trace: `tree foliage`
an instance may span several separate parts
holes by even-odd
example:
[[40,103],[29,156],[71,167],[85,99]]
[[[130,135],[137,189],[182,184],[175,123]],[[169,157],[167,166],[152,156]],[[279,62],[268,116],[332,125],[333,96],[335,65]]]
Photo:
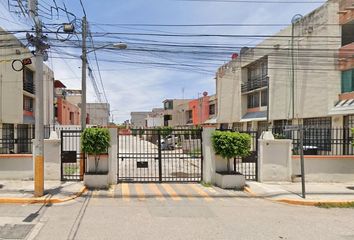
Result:
[[228,164],[227,167],[229,173],[230,171],[230,159],[237,157],[245,157],[250,154],[251,138],[250,134],[236,132],[224,131],[215,131],[212,135],[212,143],[215,153],[223,158],[228,160]]
[[104,128],[86,128],[83,133],[81,137],[81,147],[82,151],[88,154],[92,154],[94,155],[106,153],[110,144],[110,135],[108,129]]

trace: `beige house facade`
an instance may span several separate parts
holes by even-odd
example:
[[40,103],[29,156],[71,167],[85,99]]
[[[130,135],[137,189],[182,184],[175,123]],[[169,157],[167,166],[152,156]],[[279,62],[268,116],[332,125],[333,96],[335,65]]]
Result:
[[242,48],[238,57],[218,69],[216,76],[216,86],[218,110],[217,122],[220,127],[227,128],[236,128],[244,130],[251,129],[265,129],[269,126],[282,126],[290,124],[297,124],[331,126],[343,126],[342,116],[334,116],[329,113],[338,101],[338,96],[341,92],[341,73],[338,69],[338,50],[341,46],[341,30],[338,13],[340,4],[338,1],[329,1],[306,16],[295,18],[292,24],[275,35],[266,39],[254,48]]
[[[31,151],[30,146],[31,144],[27,142],[22,144],[13,144],[14,141],[21,142],[21,139],[29,139],[33,136],[35,120],[35,104],[36,100],[35,95],[35,80],[36,74],[35,69],[36,63],[32,53],[25,46],[20,43],[15,36],[0,29],[0,32],[6,33],[0,35],[0,40],[4,42],[10,42],[13,44],[17,43],[19,47],[11,48],[1,48],[0,53],[3,57],[0,63],[0,138],[3,139],[0,143],[0,153],[10,153],[14,152],[25,153]],[[53,102],[54,88],[54,73],[49,67],[44,64],[44,69],[43,80],[44,84],[43,89],[44,103],[44,124],[49,125],[53,124],[54,114]],[[32,63],[25,66],[22,70],[16,71],[12,68],[13,60],[19,60],[17,63],[26,58],[31,58]]]

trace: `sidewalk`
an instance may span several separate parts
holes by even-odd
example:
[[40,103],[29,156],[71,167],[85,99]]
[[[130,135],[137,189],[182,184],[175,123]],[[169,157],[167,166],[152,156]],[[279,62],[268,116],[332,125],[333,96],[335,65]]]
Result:
[[0,181],[0,203],[59,203],[68,201],[73,199],[81,195],[85,190],[82,182],[71,182],[49,181],[45,181],[44,192],[44,196],[40,198],[34,198],[34,182],[32,181],[1,180]]
[[350,183],[306,183],[306,199],[302,199],[301,183],[298,182],[294,183],[271,183],[247,182],[248,188],[247,186],[246,190],[249,194],[255,197],[260,197],[275,201],[280,202],[299,205],[315,205],[319,203],[331,203],[354,202],[354,182]]

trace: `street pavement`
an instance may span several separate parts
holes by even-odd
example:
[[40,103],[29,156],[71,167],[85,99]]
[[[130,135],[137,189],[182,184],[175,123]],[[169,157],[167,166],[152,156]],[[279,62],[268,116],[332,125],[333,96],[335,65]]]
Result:
[[354,238],[354,209],[323,209],[315,207],[301,206],[296,206],[273,202],[262,198],[253,198],[243,192],[224,190],[214,187],[208,188],[198,184],[118,184],[107,190],[100,190],[88,191],[82,196],[70,202],[54,205],[26,204],[22,205],[0,204],[0,238],[13,239],[80,239],[84,240],[97,239],[231,239],[340,239],[346,240]]

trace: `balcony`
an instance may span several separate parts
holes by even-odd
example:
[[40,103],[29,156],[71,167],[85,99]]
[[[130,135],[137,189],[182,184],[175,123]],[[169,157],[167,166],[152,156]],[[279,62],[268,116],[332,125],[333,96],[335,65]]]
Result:
[[33,83],[29,82],[24,82],[23,85],[23,90],[29,93],[34,94],[35,94],[35,87]]
[[257,79],[249,80],[245,83],[242,83],[241,86],[241,92],[243,93],[258,89],[263,87],[267,87],[268,86],[269,78],[266,76],[258,78]]

